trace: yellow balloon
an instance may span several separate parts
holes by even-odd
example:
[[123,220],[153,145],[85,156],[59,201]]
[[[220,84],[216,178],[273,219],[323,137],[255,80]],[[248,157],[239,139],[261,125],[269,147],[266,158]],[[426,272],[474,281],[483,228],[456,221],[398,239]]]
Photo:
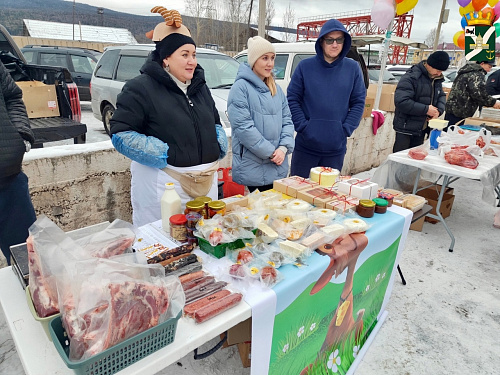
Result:
[[396,5],[396,11],[397,15],[401,15],[406,13],[413,9],[416,5],[418,2],[418,0],[404,0]]
[[472,4],[472,0],[467,6],[463,7],[463,8],[466,14],[467,13],[474,12],[474,8]]
[[459,12],[462,17],[466,15],[465,14],[469,13],[469,11],[465,8],[467,7],[459,7]]
[[498,2],[500,0],[488,0],[488,4],[490,7],[494,7]]
[[464,35],[464,31],[461,30],[461,31],[456,32],[453,37],[453,43],[458,47],[459,47],[458,43],[458,39],[463,33]]

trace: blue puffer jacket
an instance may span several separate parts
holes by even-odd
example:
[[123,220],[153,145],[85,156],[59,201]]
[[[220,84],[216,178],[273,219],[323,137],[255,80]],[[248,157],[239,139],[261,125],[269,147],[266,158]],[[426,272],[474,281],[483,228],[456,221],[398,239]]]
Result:
[[[288,156],[293,150],[294,146],[293,125],[286,97],[278,85],[276,94],[272,97],[269,88],[250,68],[246,63],[240,66],[235,82],[232,87],[228,97],[228,114],[232,129],[232,149],[233,153],[232,168],[233,180],[241,185],[260,186],[270,184],[277,179],[286,177],[288,173]],[[281,166],[278,166],[269,159],[279,146],[284,146],[287,150],[287,156]]]

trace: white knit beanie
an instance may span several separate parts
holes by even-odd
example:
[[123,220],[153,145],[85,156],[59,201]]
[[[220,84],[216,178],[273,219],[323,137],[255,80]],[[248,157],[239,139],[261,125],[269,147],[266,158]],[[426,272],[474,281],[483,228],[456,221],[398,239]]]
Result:
[[252,69],[256,61],[263,55],[270,52],[275,53],[274,46],[270,42],[260,36],[256,36],[248,39],[248,63]]

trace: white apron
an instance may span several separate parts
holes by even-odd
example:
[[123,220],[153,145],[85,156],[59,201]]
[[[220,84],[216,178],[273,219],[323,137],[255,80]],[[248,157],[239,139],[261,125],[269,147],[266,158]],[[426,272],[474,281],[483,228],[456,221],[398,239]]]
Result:
[[[138,227],[161,219],[160,201],[165,189],[165,184],[169,182],[174,183],[175,189],[181,198],[182,210],[187,202],[195,198],[190,196],[184,192],[179,182],[160,169],[145,166],[132,160],[130,169],[131,171],[131,200],[133,211],[133,222],[134,226]],[[178,172],[201,171],[205,170],[213,166],[216,162],[189,167],[176,167],[168,165],[168,167]],[[214,200],[218,200],[218,174],[214,172],[214,177],[212,185],[207,195]]]

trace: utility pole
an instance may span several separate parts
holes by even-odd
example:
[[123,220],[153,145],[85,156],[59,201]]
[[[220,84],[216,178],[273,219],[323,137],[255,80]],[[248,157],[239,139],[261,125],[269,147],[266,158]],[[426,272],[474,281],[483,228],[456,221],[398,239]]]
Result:
[[73,0],[73,26],[72,24],[73,32],[73,42],[75,39],[75,34],[74,30],[75,24],[75,0]]
[[437,46],[438,46],[441,28],[442,23],[446,23],[447,22],[448,14],[447,9],[445,9],[446,5],[446,0],[442,0],[442,6],[441,8],[439,20],[436,32],[434,44],[433,48],[433,52],[437,51]]
[[103,20],[104,8],[100,7],[98,7],[97,10],[97,14],[99,15],[100,21],[100,26],[103,26]]
[[259,8],[258,29],[258,36],[260,36],[265,39],[265,28],[266,4],[266,0],[259,0]]

